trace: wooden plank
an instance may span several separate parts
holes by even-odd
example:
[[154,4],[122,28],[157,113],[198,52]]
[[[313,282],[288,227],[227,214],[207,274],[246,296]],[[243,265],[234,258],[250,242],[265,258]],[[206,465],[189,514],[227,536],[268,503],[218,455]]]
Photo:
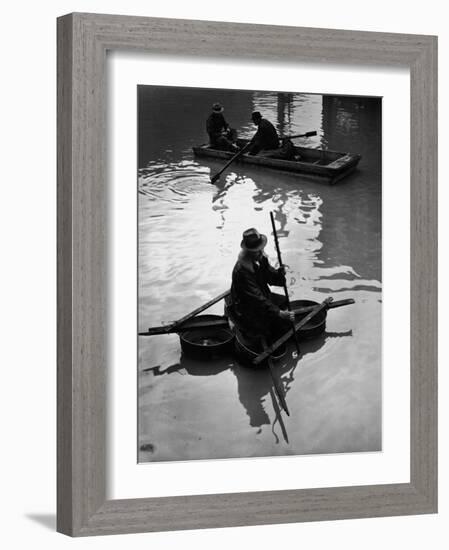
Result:
[[[199,330],[211,328],[229,328],[228,319],[223,316],[218,319],[203,320],[197,319],[188,320],[179,326],[172,325],[174,324],[151,327],[145,332],[140,332],[138,336],[144,336],[159,335],[173,333],[180,333],[192,330]],[[345,300],[334,301],[329,304],[329,309],[332,309],[355,303],[353,299],[343,299]],[[297,315],[307,314],[313,310],[315,306],[304,306],[304,307],[293,309],[294,314]]]
[[305,316],[305,317],[295,324],[294,329],[289,330],[288,332],[277,340],[254,359],[253,360],[253,365],[258,365],[290,338],[292,337],[295,332],[299,331],[301,327],[305,326],[312,318],[322,311],[327,308],[329,303],[331,299],[326,299],[324,302],[313,307],[312,311]]
[[179,328],[182,324],[196,315],[207,309],[218,302],[226,297],[230,294],[230,289],[222,293],[216,297],[212,299],[205,304],[197,308],[172,324],[173,329]]

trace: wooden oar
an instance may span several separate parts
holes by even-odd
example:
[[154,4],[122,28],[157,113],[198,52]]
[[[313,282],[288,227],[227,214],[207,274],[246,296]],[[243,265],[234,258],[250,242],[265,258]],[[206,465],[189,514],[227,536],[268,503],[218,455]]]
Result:
[[[352,299],[342,299],[344,300],[331,301],[328,305],[328,309],[333,309],[344,306],[354,304],[356,300]],[[315,306],[308,306],[300,309],[307,310],[312,311]],[[294,310],[295,314],[301,310]]]
[[[278,259],[280,269],[282,269],[284,273],[284,281],[283,285],[286,302],[288,311],[291,311],[291,307],[289,297],[287,286],[285,278],[285,269],[282,260],[280,248],[276,229],[275,225],[274,216],[272,211],[270,211],[270,216],[274,238]],[[294,329],[294,321],[291,321],[292,328],[294,332],[294,337],[297,350],[298,354],[300,353],[300,349],[298,340],[296,332]]]
[[173,323],[173,328],[177,328],[185,322],[213,305],[230,294],[230,290],[227,290],[211,300],[202,306],[194,310],[185,316],[178,320]]
[[[212,177],[211,178],[211,183],[214,185],[222,173],[234,162],[243,155],[244,152],[248,149],[251,144],[251,139],[247,144],[228,161],[223,168]],[[317,135],[317,131],[311,131],[305,133],[282,137],[281,139],[293,139],[303,137],[309,137]]]
[[186,321],[179,326],[173,326],[173,324],[162,326],[151,327],[145,332],[139,332],[139,336],[147,336],[164,334],[175,333],[179,333],[192,330],[200,330],[212,328],[229,328],[228,320],[224,317],[218,319],[214,319],[197,321],[194,319]]
[[147,333],[141,333],[141,335],[167,334],[171,332],[177,332],[182,325],[193,317],[212,306],[213,305],[230,294],[230,290],[228,290],[209,301],[205,304],[194,310],[180,319],[164,327],[154,327],[149,329]]
[[[269,369],[273,384],[280,403],[285,412],[286,412],[289,417],[290,415],[283,391],[283,388],[280,387],[279,382],[275,375],[274,366],[269,351],[266,357]],[[267,343],[265,338],[262,339],[264,351],[265,353],[268,349]]]
[[[139,336],[147,336],[181,332],[193,330],[199,330],[211,328],[228,328],[229,326],[226,316],[218,319],[204,320],[197,320],[193,319],[183,322],[182,325],[173,327],[173,324],[153,327],[151,327],[145,332],[139,332]],[[355,303],[354,299],[343,299],[345,300],[334,301],[329,304],[328,308],[333,309]],[[317,306],[306,306],[292,310],[295,315],[306,314],[312,311]]]
[[280,139],[294,139],[304,137],[311,137],[317,135],[317,132],[315,131],[311,131],[303,134],[299,134],[286,136],[281,137]]
[[243,148],[230,159],[220,171],[211,178],[211,183],[214,184],[219,178],[222,173],[234,162],[248,149],[251,144],[250,140]]
[[285,334],[277,340],[254,359],[253,360],[254,366],[259,364],[270,355],[291,337],[293,333],[297,331],[306,324],[315,316],[321,311],[328,308],[333,298],[328,298],[320,304],[316,305],[310,313],[295,325],[294,329],[290,330]]

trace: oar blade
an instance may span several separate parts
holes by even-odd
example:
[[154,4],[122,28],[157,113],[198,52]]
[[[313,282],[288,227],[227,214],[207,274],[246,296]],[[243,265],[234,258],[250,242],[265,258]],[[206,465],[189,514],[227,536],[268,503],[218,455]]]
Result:
[[220,173],[215,174],[213,177],[212,176],[210,182],[211,184],[215,184],[219,179],[220,177]]
[[244,152],[248,149],[251,144],[251,140],[239,151],[234,155],[216,175],[211,178],[211,183],[214,184],[219,178],[222,173],[234,162],[240,157],[242,156]]
[[140,336],[161,335],[170,333],[172,328],[172,324],[168,325],[155,327],[151,327],[145,332],[139,332],[139,336]]

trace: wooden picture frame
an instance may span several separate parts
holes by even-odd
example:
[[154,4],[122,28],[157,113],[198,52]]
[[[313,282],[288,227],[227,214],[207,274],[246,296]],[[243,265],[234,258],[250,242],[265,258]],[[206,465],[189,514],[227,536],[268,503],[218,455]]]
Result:
[[[431,513],[437,512],[437,37],[429,36],[286,27],[75,13],[58,18],[58,482],[57,531],[74,536],[205,528]],[[118,500],[106,500],[106,380],[108,360],[106,340],[107,308],[107,261],[106,100],[106,54],[107,50],[133,50],[145,52],[234,59],[242,56],[257,59],[400,66],[411,69],[411,342],[410,483],[394,484]]]

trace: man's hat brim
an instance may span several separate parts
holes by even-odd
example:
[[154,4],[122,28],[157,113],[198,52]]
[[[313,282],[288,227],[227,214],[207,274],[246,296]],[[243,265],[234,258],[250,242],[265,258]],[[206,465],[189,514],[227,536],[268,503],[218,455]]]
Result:
[[241,248],[248,251],[253,252],[259,251],[264,249],[267,243],[267,239],[266,235],[260,233],[261,243],[255,247],[251,248],[247,247],[244,242],[244,240],[241,241]]

